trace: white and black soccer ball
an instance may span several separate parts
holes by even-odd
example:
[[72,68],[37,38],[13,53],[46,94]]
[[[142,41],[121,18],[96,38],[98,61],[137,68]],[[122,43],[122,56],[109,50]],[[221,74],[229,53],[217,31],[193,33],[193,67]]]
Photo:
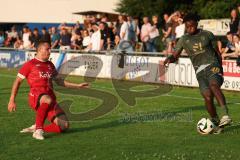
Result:
[[215,127],[214,123],[209,119],[207,118],[202,118],[202,119],[198,121],[197,126],[197,131],[201,134],[205,135],[207,134],[211,134],[213,131]]

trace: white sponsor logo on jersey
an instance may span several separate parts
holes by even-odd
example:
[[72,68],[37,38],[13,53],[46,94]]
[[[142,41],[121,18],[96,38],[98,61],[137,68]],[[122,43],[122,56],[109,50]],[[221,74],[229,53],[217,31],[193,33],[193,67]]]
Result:
[[39,72],[40,79],[41,78],[51,78],[52,76],[52,74],[48,72]]

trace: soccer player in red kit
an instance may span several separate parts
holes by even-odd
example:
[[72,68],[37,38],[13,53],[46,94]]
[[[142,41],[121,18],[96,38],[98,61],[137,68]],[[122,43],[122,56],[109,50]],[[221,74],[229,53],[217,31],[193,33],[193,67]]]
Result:
[[[73,88],[79,88],[88,87],[88,83],[83,83],[77,84],[68,82],[61,79],[56,70],[52,62],[48,60],[50,55],[50,46],[47,42],[42,42],[38,45],[37,52],[35,58],[25,63],[19,71],[16,79],[13,85],[11,94],[8,106],[8,112],[16,111],[16,107],[15,98],[17,94],[19,88],[24,79],[26,78],[28,83],[30,87],[29,98],[29,103],[32,109],[36,111],[36,116],[35,125],[28,128],[23,129],[22,132],[33,132],[33,138],[37,139],[42,140],[44,139],[43,132],[51,132],[60,133],[65,130],[69,128],[69,123],[67,118],[64,112],[58,105],[55,94],[54,95],[52,80],[55,80],[57,84],[62,85],[66,87]],[[46,118],[52,123],[48,125],[43,125]]]

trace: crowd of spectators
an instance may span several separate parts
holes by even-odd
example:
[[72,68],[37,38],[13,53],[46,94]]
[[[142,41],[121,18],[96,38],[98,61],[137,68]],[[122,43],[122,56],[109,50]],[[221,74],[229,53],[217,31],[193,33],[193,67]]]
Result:
[[[84,22],[84,25],[77,22],[73,26],[66,23],[61,23],[58,27],[42,28],[40,32],[38,28],[30,29],[25,25],[20,33],[17,31],[15,26],[12,26],[11,30],[6,32],[0,31],[0,47],[13,47],[17,49],[36,49],[40,41],[44,41],[50,43],[52,49],[59,49],[92,51],[113,50],[111,49],[132,51],[151,52],[155,53],[160,51],[166,54],[170,54],[173,52],[175,45],[178,40],[185,32],[185,26],[183,22],[184,12],[177,11],[171,14],[164,13],[163,17],[159,17],[155,14],[151,18],[144,16],[140,22],[138,18],[123,15],[119,15],[117,22],[109,22],[106,15],[99,19],[95,17],[87,17]],[[239,38],[240,32],[240,21],[239,16],[240,10],[240,6],[237,8],[232,10],[230,16],[231,16],[230,29],[226,36],[228,41],[225,46],[221,41],[218,41],[218,48],[223,58],[234,57],[240,53],[240,42]],[[159,23],[160,18],[163,19],[163,24]],[[160,47],[164,45],[164,49]]]
[[230,30],[226,35],[227,42],[225,47],[222,47],[222,43],[220,42],[218,43],[218,47],[223,59],[234,57],[239,57],[240,55],[240,4],[237,9],[232,9],[230,14],[231,18],[230,25]]

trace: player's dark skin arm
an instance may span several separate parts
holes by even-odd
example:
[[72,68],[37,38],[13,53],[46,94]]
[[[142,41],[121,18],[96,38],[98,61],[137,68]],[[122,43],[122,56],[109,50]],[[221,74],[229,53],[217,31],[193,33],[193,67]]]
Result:
[[164,66],[165,66],[170,63],[173,63],[177,61],[181,53],[182,52],[173,52],[172,55],[168,56],[165,60],[164,62]]
[[24,79],[22,79],[19,77],[17,77],[13,84],[10,98],[8,105],[8,110],[9,112],[16,111],[16,107],[15,98],[19,89],[20,86],[23,80]]

